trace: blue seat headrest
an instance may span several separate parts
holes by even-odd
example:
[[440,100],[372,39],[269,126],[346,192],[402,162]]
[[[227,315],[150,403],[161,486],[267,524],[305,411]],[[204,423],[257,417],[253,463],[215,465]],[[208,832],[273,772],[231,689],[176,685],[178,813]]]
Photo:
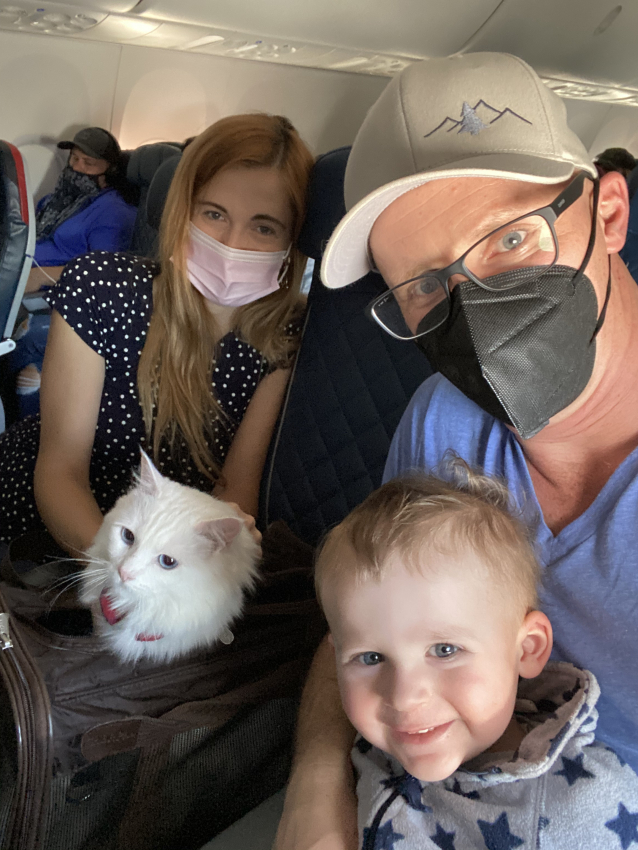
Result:
[[160,223],[169,188],[175,172],[182,156],[177,155],[165,160],[158,168],[151,182],[146,199],[146,211],[148,224],[157,231],[159,231]]
[[306,216],[297,244],[300,251],[315,260],[320,260],[326,245],[333,231],[346,212],[344,198],[344,180],[346,165],[351,147],[346,146],[318,156],[310,178]]
[[126,175],[127,179],[133,184],[144,187],[149,186],[156,171],[166,159],[181,155],[181,149],[169,143],[155,143],[141,146],[133,151],[127,152],[129,156]]

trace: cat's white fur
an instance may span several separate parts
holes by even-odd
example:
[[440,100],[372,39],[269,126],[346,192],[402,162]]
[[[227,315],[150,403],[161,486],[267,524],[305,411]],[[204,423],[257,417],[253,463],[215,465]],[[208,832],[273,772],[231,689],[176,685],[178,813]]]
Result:
[[[244,591],[254,586],[260,547],[230,505],[209,495],[169,480],[157,471],[143,451],[140,472],[133,488],[119,499],[108,513],[87,554],[88,565],[82,577],[80,600],[92,609],[95,629],[119,658],[127,662],[144,658],[168,662],[197,648],[212,644],[228,633],[227,628],[242,610]],[[103,591],[108,595],[111,607],[121,619],[111,625],[105,617],[99,600]],[[159,565],[161,554],[176,559],[177,566],[168,570]],[[122,534],[123,527],[134,534],[134,542],[128,545]],[[140,636],[163,635],[158,640],[138,640]]]

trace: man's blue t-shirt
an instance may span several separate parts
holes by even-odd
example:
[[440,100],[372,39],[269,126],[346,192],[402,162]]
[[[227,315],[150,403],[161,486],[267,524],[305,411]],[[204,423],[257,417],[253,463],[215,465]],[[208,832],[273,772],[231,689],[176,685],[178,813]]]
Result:
[[520,444],[507,427],[468,399],[439,373],[422,383],[405,412],[393,440],[385,470],[385,481],[415,469],[436,472],[447,450],[452,450],[469,464],[504,479],[526,518],[537,521],[536,542],[542,571],[541,607],[551,620],[554,632],[554,660],[566,660],[593,672],[601,685],[597,738],[610,746],[638,772],[638,449],[634,450],[614,473],[591,506],[555,537],[544,523]]
[[[77,257],[95,250],[118,251],[127,250],[130,243],[137,211],[136,207],[127,204],[115,189],[110,188],[87,200],[87,204],[76,214],[62,223],[49,238],[36,242],[35,258],[41,266],[60,266]],[[40,207],[45,198],[37,205]]]

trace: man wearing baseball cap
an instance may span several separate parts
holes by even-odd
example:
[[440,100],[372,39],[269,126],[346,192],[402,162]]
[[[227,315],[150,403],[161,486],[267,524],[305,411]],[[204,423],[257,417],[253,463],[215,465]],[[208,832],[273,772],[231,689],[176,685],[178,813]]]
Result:
[[[81,255],[95,250],[118,251],[127,249],[131,240],[137,212],[135,189],[125,178],[125,165],[118,142],[110,132],[97,126],[80,130],[73,139],[59,142],[57,148],[70,151],[68,163],[60,175],[53,192],[40,200],[36,212],[36,243],[32,267],[25,291],[32,292],[49,287],[57,282],[67,262]],[[49,316],[37,315],[29,317],[26,331],[19,339],[10,359],[11,370],[16,374],[16,385],[21,417],[38,412],[40,377],[49,326]]]
[[[617,254],[624,242],[629,208],[624,176],[612,172],[600,178],[582,143],[568,127],[563,103],[520,58],[502,54],[477,53],[416,63],[390,82],[367,116],[352,147],[345,178],[346,215],[333,234],[323,256],[322,279],[327,287],[340,288],[377,269],[389,288],[368,307],[371,318],[394,337],[418,344],[438,372],[418,389],[395,434],[385,471],[385,480],[413,469],[435,470],[450,448],[467,462],[505,480],[526,519],[533,523],[543,575],[542,604],[554,627],[554,657],[592,670],[601,685],[597,737],[638,772],[638,655],[634,649],[638,609],[638,288]],[[277,850],[344,850],[357,847],[355,806],[347,752],[353,737],[340,710],[332,650],[325,644],[319,650],[304,694],[298,732],[298,751],[276,844]]]

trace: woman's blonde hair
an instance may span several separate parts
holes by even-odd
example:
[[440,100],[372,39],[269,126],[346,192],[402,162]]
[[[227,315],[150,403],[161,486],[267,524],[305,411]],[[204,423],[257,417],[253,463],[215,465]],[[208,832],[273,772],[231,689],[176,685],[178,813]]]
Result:
[[220,469],[210,449],[215,429],[227,419],[212,391],[212,375],[220,334],[218,326],[203,297],[189,282],[186,265],[189,242],[189,228],[198,194],[219,171],[234,166],[275,168],[280,172],[292,211],[291,249],[279,291],[235,310],[232,329],[242,339],[259,350],[268,361],[286,363],[296,347],[296,340],[286,336],[285,330],[291,319],[299,314],[302,301],[299,292],[306,258],[294,247],[303,221],[308,180],[313,163],[312,155],[287,118],[262,114],[246,114],[223,118],[196,137],[183,153],[169,190],[160,226],[160,272],[153,282],[153,313],[138,368],[138,387],[148,441],[157,459],[161,441],[166,439],[172,451],[178,431],[182,435],[198,469],[213,481],[219,477]]

